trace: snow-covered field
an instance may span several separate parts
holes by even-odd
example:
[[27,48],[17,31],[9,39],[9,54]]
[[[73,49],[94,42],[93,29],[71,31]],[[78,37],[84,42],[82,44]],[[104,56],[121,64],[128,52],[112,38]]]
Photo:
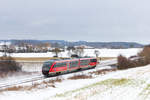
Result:
[[[135,55],[143,49],[139,48],[133,48],[131,49],[86,49],[84,50],[84,54],[82,55],[87,56],[95,56],[94,51],[97,50],[100,52],[99,56],[102,57],[116,57],[121,54],[128,57],[134,55]],[[55,54],[51,52],[47,52],[49,53],[14,53],[10,55],[13,57],[53,57]],[[59,57],[67,57],[69,56],[68,51],[64,51],[66,52],[61,52],[59,55]],[[4,53],[0,53],[0,56],[4,55],[2,54]]]
[[98,55],[101,57],[116,57],[121,54],[127,57],[135,55],[143,49],[139,48],[132,48],[130,49],[85,49],[84,52],[85,52],[84,55],[91,56],[95,56],[94,51],[97,50],[98,50],[100,54]]
[[[0,100],[149,100],[150,98],[150,65],[149,65],[141,67],[130,69],[122,71],[111,72],[104,75],[98,75],[92,74],[93,77],[89,79],[83,79],[71,80],[67,78],[71,76],[75,74],[74,73],[61,76],[58,77],[62,79],[64,79],[60,82],[49,83],[53,85],[42,84],[44,83],[42,83],[35,88],[34,88],[30,90],[23,88],[18,90],[12,89],[9,91],[0,92]],[[143,49],[135,48],[133,49],[98,49],[100,52],[100,56],[103,57],[116,57],[120,54],[121,54],[128,57],[134,55],[135,55]],[[15,53],[17,54],[12,54],[13,57],[51,57],[55,54],[49,53],[21,53],[19,54]],[[17,81],[17,79],[23,79],[29,77],[33,77],[37,75],[35,74],[41,75],[41,73],[34,73],[30,75],[21,76],[17,76],[17,77],[13,76],[9,78],[0,79],[0,82],[4,82],[10,83],[13,81]],[[84,50],[84,55],[89,56],[95,56],[94,52],[95,50],[94,49]],[[93,69],[89,71],[82,72],[80,73],[87,75],[91,75],[87,72],[93,71],[98,69]],[[66,52],[59,54],[63,57],[67,57],[68,52],[66,50]],[[31,86],[34,85],[34,82],[32,82],[27,85]],[[103,64],[103,67],[108,68],[110,68],[110,66],[104,66]],[[26,84],[24,84],[23,87],[26,87]]]
[[39,88],[41,89],[34,89],[30,91],[26,90],[13,91],[3,92],[0,95],[0,100],[149,100],[150,98],[150,65],[149,65],[141,67],[130,69],[122,71],[118,71],[109,73],[104,75],[94,75],[93,78],[88,79],[84,79],[70,80],[66,78],[61,82],[58,82],[54,83],[55,87],[48,86],[47,88],[41,88],[45,84],[41,84]]

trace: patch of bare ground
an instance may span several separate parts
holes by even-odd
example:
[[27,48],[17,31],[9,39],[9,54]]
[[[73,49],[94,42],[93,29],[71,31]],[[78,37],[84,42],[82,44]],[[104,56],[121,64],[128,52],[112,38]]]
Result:
[[92,78],[92,75],[87,75],[81,74],[83,75],[75,75],[71,77],[67,78],[71,80],[84,79],[88,79]]
[[107,74],[109,72],[117,71],[117,69],[103,69],[102,70],[92,71],[94,72],[90,72],[88,73],[98,75],[103,74]]
[[56,78],[56,79],[45,81],[44,81],[37,83],[33,83],[32,85],[28,86],[16,86],[10,87],[3,89],[0,90],[0,92],[11,91],[30,91],[36,89],[42,89],[50,87],[56,88],[55,83],[58,82],[62,82],[63,79],[61,78]]

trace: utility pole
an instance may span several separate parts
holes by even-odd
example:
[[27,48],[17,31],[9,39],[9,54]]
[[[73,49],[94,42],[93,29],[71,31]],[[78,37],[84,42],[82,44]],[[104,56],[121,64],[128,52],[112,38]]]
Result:
[[3,44],[4,50],[4,55],[2,56],[6,57],[7,55],[7,50],[6,52],[7,46],[6,45],[6,41],[4,41],[4,46]]

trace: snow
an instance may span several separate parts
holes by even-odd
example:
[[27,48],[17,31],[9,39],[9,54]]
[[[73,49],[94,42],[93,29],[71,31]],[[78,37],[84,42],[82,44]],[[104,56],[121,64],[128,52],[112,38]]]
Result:
[[11,42],[0,42],[0,46],[9,45],[7,46],[11,45]]
[[8,77],[1,78],[0,81],[0,86],[6,85],[7,83],[7,85],[12,84],[18,83],[22,81],[32,79],[30,78],[35,78],[43,76],[41,72],[33,73],[23,73],[19,72],[15,74],[11,74],[9,75],[8,73]]
[[[107,61],[102,61],[100,66],[95,68],[97,69],[93,69],[82,72],[78,72],[64,75],[58,77],[63,79],[63,81],[54,83],[55,87],[53,87],[49,86],[45,88],[45,84],[41,84],[39,87],[32,90],[26,90],[10,91],[0,92],[0,100],[53,100],[149,100],[150,98],[150,78],[149,80],[150,74],[150,65],[145,66],[131,69],[113,72],[108,73],[104,75],[93,75],[92,74],[93,78],[89,79],[70,80],[67,78],[78,74],[84,74],[89,75],[89,72],[102,69],[105,68],[112,68],[109,66],[104,65],[109,62]],[[94,51],[97,50],[100,52],[100,57],[116,57],[120,54],[121,54],[128,57],[134,55],[135,55],[143,49],[140,48],[134,48],[130,49],[87,49],[84,51],[84,55],[89,56],[95,56]],[[35,74],[20,76],[14,76],[3,79],[0,79],[0,83],[2,84],[9,83],[18,82],[21,80],[19,79],[24,79],[32,77],[36,77],[36,75],[42,75],[39,73],[35,73]],[[47,53],[15,53],[11,55],[14,57],[51,57],[55,54],[49,52]],[[60,56],[65,57],[67,57],[68,51],[64,51],[66,52],[60,53]],[[30,82],[32,83],[23,84],[20,86],[33,86],[31,85],[35,82]],[[55,79],[56,77],[54,78],[49,78],[43,81],[45,81]],[[112,63],[116,62],[115,58],[111,63]],[[36,81],[39,83],[42,81]],[[3,54],[1,53],[0,53],[1,56]]]
[[[135,68],[134,68],[126,70],[113,72],[103,75],[97,75],[91,79],[85,79],[71,80],[67,79],[68,75],[64,77],[63,76],[61,77],[65,79],[61,82],[58,82],[54,84],[56,88],[51,87],[40,89],[34,89],[31,91],[21,90],[17,91],[13,91],[3,92],[0,96],[0,100],[28,100],[77,100],[125,100],[149,100],[150,98],[150,78],[149,80],[150,74],[150,65],[149,65],[141,67]],[[41,88],[42,86],[44,84],[41,84]],[[86,73],[83,74],[87,74],[87,71]]]
[[[131,48],[129,49],[84,49],[84,54],[82,55],[87,56],[95,56],[94,51],[97,50],[101,53],[100,54],[99,56],[102,57],[116,57],[121,54],[128,57],[134,55],[135,55],[143,49],[139,48]],[[12,53],[11,56],[14,57],[53,57],[55,54],[51,52],[46,52],[48,53]],[[69,57],[68,52],[69,51],[67,51],[59,53],[59,57]],[[4,55],[2,54],[4,53],[0,52],[0,56]]]
[[121,54],[127,57],[134,55],[135,55],[143,49],[139,48],[132,48],[130,49],[85,49],[85,54],[83,55],[94,56],[95,56],[93,52],[96,50],[98,50],[100,52],[99,56],[102,57],[116,57]]

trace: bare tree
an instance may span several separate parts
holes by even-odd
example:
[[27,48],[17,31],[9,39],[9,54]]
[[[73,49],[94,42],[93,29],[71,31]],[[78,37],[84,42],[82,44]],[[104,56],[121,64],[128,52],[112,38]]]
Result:
[[82,55],[83,57],[84,52],[84,48],[82,47],[77,47],[74,51],[75,54],[81,57]]
[[51,47],[51,44],[49,43],[38,43],[40,44],[36,44],[38,45],[36,46],[40,52],[47,52],[49,50],[47,49]]
[[43,43],[43,48],[44,46],[46,53],[48,51],[51,46],[51,44],[49,43]]
[[6,57],[7,55],[8,45],[7,47],[6,42],[4,42],[4,45],[2,47],[4,51],[4,55],[2,56]]
[[10,47],[7,43],[6,45],[6,40],[2,46],[2,51],[4,52],[3,57],[5,57],[10,56],[10,52],[11,54],[10,49]]
[[6,74],[10,72],[12,73],[13,72],[17,72],[22,71],[22,66],[13,59],[12,57],[8,56],[4,57],[4,56],[0,58],[0,77],[2,74]]
[[96,56],[97,57],[99,57],[100,52],[97,50],[95,50],[94,53]]
[[55,53],[55,57],[58,57],[58,54],[62,51],[58,48],[54,48],[53,50],[52,48],[52,52]]
[[68,55],[70,58],[72,54],[71,51],[68,51],[67,55]]
[[56,48],[60,48],[60,44],[56,42],[57,43],[53,43],[52,46],[52,47]]
[[71,57],[72,53],[75,49],[72,45],[71,47],[69,47],[67,48],[68,52],[68,56]]

